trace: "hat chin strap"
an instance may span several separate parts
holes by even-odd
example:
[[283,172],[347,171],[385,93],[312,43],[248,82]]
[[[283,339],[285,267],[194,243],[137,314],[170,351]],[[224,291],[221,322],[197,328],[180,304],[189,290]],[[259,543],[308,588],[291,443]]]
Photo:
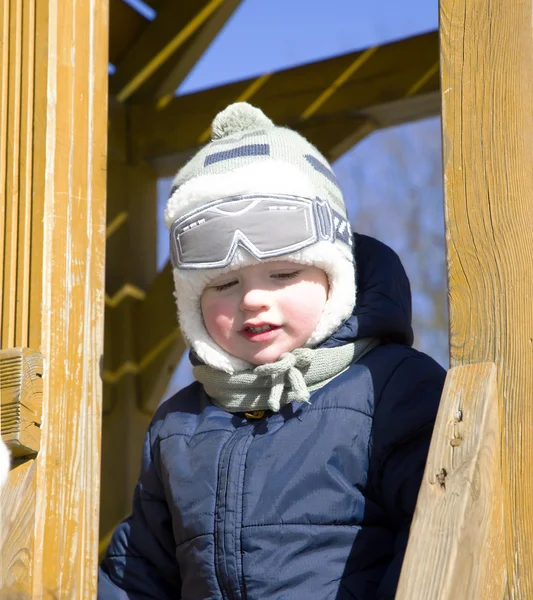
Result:
[[[246,266],[259,263],[256,259],[240,248],[236,253],[231,265],[223,269],[212,269],[193,272],[173,269],[178,311],[181,330],[187,344],[203,363],[227,373],[233,373],[251,369],[254,365],[228,353],[212,340],[205,327],[201,313],[200,300],[204,288],[209,282],[223,273]],[[282,260],[318,267],[327,273],[329,284],[329,294],[322,316],[313,333],[304,346],[315,347],[332,335],[351,314],[355,305],[356,295],[354,264],[347,257],[340,245],[325,241],[321,241],[314,245],[298,252],[268,260]]]

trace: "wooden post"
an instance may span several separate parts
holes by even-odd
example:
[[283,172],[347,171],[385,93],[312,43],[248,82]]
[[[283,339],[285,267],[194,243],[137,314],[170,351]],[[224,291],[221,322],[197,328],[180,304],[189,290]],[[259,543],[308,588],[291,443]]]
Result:
[[424,477],[419,496],[397,596],[398,600],[421,598],[427,600],[484,599],[501,599],[505,580],[505,567],[500,545],[503,534],[503,494],[500,472],[500,436],[497,391],[497,369],[494,362],[453,367],[448,374]]
[[[42,355],[42,416],[40,445],[30,439],[27,449],[39,453],[32,459],[25,456],[15,461],[1,501],[3,543],[0,568],[0,593],[1,597],[62,598],[93,598],[96,592],[100,451],[101,387],[100,371],[103,348],[103,286],[104,282],[108,16],[106,0],[0,0],[0,264],[1,348],[27,356]],[[31,364],[21,361],[20,381],[33,374]]]
[[133,493],[139,475],[142,444],[152,414],[140,409],[138,376],[139,364],[138,340],[143,334],[142,327],[137,318],[138,306],[144,300],[146,292],[157,273],[156,255],[157,245],[156,231],[157,179],[155,171],[146,164],[132,164],[131,151],[125,131],[119,126],[126,118],[127,107],[117,106],[111,97],[112,119],[109,135],[111,148],[117,149],[108,162],[108,221],[106,283],[106,347],[104,361],[104,405],[102,425],[102,447],[100,536],[108,541],[110,532],[130,512]]
[[[531,306],[533,295],[533,201],[533,171],[531,167],[533,152],[533,71],[532,0],[440,0],[443,152],[450,306],[451,369],[465,365],[494,363],[497,377],[495,394],[486,395],[486,402],[497,402],[501,429],[495,442],[501,444],[501,484],[496,480],[497,489],[503,493],[503,531],[493,548],[492,560],[503,565],[503,593],[498,581],[500,568],[490,569],[482,537],[474,535],[474,528],[480,526],[475,514],[465,514],[470,533],[465,540],[472,555],[472,568],[463,570],[462,576],[471,580],[481,573],[495,584],[482,596],[418,595],[427,582],[442,566],[435,553],[428,553],[432,528],[424,531],[413,525],[398,598],[438,598],[533,599],[533,472],[533,313]],[[418,518],[435,507],[424,502],[424,488],[430,485],[427,471],[417,508]],[[415,595],[406,594],[408,580],[414,576],[414,559],[421,563]],[[499,524],[486,521],[486,526],[494,536]],[[450,520],[441,525],[453,536],[453,524]],[[440,444],[438,428],[432,443],[432,449]],[[417,555],[409,557],[411,546],[419,548]],[[498,503],[498,494],[485,500]],[[456,577],[458,572],[455,568],[449,577]],[[463,387],[463,397],[471,392]],[[452,556],[457,561],[464,554]]]

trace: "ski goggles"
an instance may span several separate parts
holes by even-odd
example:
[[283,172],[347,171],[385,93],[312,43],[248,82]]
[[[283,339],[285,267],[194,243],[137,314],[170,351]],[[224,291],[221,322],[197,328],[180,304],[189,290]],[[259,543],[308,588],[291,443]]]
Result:
[[234,196],[217,200],[187,213],[172,224],[170,231],[170,250],[173,267],[180,269],[200,269],[223,268],[231,264],[237,248],[242,247],[258,260],[281,256],[300,250],[323,240],[333,242],[338,238],[351,248],[352,238],[349,223],[343,216],[331,209],[328,203],[319,199],[311,200],[307,198],[285,195],[261,195],[256,194]]

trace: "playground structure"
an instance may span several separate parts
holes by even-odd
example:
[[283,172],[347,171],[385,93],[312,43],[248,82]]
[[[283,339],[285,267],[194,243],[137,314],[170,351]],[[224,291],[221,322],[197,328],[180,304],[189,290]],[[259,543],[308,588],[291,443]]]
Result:
[[[91,598],[95,595],[98,553],[104,550],[113,527],[129,512],[144,432],[184,349],[176,322],[170,267],[156,271],[156,205],[158,177],[171,175],[208,138],[211,117],[230,102],[249,99],[277,122],[298,129],[332,161],[374,130],[442,113],[445,206],[450,313],[451,364],[418,503],[397,599],[533,599],[532,475],[528,466],[533,458],[533,344],[531,232],[533,228],[531,156],[533,148],[533,80],[532,0],[440,0],[440,31],[177,98],[172,94],[240,2],[233,0],[185,0],[149,0],[156,17],[149,22],[120,0],[1,0],[0,184],[0,389],[2,434],[16,458],[1,500],[2,538],[0,591],[32,598]],[[108,61],[117,67],[108,79]]]

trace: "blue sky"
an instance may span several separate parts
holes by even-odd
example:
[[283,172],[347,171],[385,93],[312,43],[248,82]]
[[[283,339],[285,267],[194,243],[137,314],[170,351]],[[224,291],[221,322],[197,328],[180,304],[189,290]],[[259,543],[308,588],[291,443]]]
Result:
[[327,0],[244,0],[178,91],[182,94],[299,64],[313,61],[433,30],[438,27],[438,0]]

